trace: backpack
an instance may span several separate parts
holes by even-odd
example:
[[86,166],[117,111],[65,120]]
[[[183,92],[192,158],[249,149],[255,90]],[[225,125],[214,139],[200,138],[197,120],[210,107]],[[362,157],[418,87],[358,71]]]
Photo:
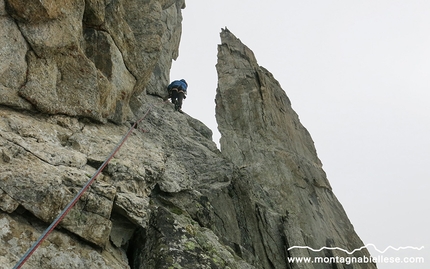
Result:
[[170,92],[172,88],[176,88],[185,92],[187,91],[187,86],[188,86],[185,80],[183,79],[179,80],[176,80],[169,84],[167,88],[168,91]]

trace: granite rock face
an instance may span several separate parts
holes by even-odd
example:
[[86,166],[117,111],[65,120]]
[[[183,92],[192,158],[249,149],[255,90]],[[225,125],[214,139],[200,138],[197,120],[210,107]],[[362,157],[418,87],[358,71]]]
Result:
[[[26,109],[32,108],[47,114],[63,114],[71,116],[87,117],[102,122],[109,120],[120,123],[133,117],[130,101],[143,93],[150,80],[162,89],[168,82],[168,70],[170,70],[171,60],[177,58],[182,19],[181,8],[185,7],[184,1],[134,0],[124,1],[82,0],[52,1],[0,0],[0,28],[2,51],[1,56],[0,104]],[[153,94],[165,93],[161,90],[152,90]],[[138,108],[136,103],[133,108]]]
[[[261,255],[261,267],[266,268],[290,268],[287,262],[287,257],[305,257],[309,256],[328,257],[335,256],[344,257],[349,256],[340,251],[329,251],[317,253],[301,248],[286,249],[295,246],[308,246],[316,250],[323,246],[340,248],[351,250],[362,247],[363,243],[356,234],[341,205],[333,193],[324,171],[309,133],[301,124],[297,115],[292,109],[290,101],[272,74],[258,64],[252,51],[243,44],[228,29],[224,29],[221,34],[222,43],[218,48],[218,58],[217,69],[219,79],[216,100],[216,117],[222,137],[220,141],[222,153],[248,176],[248,197],[251,201],[253,213],[256,219],[256,227],[246,227],[250,238],[254,237],[253,242],[249,249],[262,249],[266,255]],[[352,265],[336,265],[336,268],[376,268],[375,264],[354,264]],[[333,268],[323,264],[301,264],[294,268]],[[354,253],[355,257],[370,256],[366,249]]]
[[[252,52],[227,30],[222,31],[222,43],[219,48],[217,106],[217,118],[222,136],[220,152],[212,140],[212,132],[204,124],[188,115],[175,112],[172,103],[163,102],[172,60],[177,58],[181,31],[183,0],[68,0],[59,5],[57,1],[0,0],[0,174],[0,268],[12,268],[21,257],[92,176],[128,131],[132,123],[146,115],[96,180],[55,230],[33,254],[22,268],[127,268],[135,269],[182,268],[228,268],[232,269],[273,268],[377,268],[372,264],[320,264],[288,263],[288,257],[311,256],[346,256],[340,251],[327,251],[316,253],[301,249],[287,250],[294,245],[307,245],[315,248],[334,246],[352,249],[362,245],[340,204],[332,192],[308,132],[300,123],[285,94],[268,71],[258,65]],[[353,256],[368,256],[367,250],[362,250]]]
[[[237,259],[235,253],[220,242],[219,237],[210,228],[198,223],[211,223],[210,218],[214,213],[208,210],[210,202],[201,192],[213,193],[213,189],[225,189],[230,183],[234,174],[234,167],[220,153],[211,139],[211,131],[200,122],[186,115],[174,112],[172,104],[163,102],[161,98],[147,96],[144,108],[152,108],[144,122],[140,124],[90,188],[61,223],[58,232],[63,241],[70,242],[73,251],[69,253],[66,246],[55,248],[57,237],[50,236],[28,261],[25,268],[73,268],[68,266],[71,259],[90,251],[74,268],[78,268],[83,264],[94,264],[90,268],[130,268],[168,268],[167,264],[195,264],[195,268],[207,268],[202,264],[214,264],[223,269],[225,264],[247,263]],[[95,172],[130,127],[108,123],[103,125],[62,115],[35,114],[0,107],[0,208],[3,212],[0,218],[0,250],[5,268],[12,268],[14,264]],[[115,259],[116,263],[109,264],[110,259]]]

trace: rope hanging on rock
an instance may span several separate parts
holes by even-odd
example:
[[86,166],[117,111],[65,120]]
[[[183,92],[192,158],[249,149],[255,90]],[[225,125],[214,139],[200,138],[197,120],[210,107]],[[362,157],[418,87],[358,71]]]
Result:
[[19,269],[30,257],[33,253],[68,213],[77,202],[83,194],[90,186],[95,180],[122,146],[137,125],[139,123],[144,120],[149,113],[152,107],[150,107],[142,117],[132,125],[127,133],[123,137],[107,158],[104,162],[94,174],[91,178],[77,194],[73,199],[57,217],[38,239],[24,255],[17,263],[12,269]]

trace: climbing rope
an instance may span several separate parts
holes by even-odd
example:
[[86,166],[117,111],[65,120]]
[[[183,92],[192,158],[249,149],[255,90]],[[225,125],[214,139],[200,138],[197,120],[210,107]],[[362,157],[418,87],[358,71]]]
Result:
[[19,269],[30,257],[33,253],[68,213],[71,209],[77,202],[83,194],[90,186],[95,180],[122,146],[137,125],[139,123],[144,120],[149,113],[152,107],[150,107],[142,117],[132,125],[128,131],[123,137],[104,162],[94,174],[91,178],[77,194],[73,199],[57,217],[38,239],[24,255],[17,263],[12,269]]

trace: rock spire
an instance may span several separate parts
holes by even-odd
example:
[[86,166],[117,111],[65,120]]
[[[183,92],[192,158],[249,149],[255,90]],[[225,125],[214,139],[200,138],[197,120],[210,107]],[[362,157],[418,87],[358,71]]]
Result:
[[[326,246],[353,250],[364,245],[355,232],[344,210],[332,191],[310,135],[300,122],[286,94],[270,72],[258,65],[254,53],[228,30],[224,29],[221,33],[221,44],[218,48],[218,58],[217,69],[219,78],[216,99],[216,115],[221,138],[221,152],[230,160],[248,177],[249,190],[258,229],[252,236],[258,236],[265,251],[264,268],[288,268],[287,257],[298,256],[348,256],[338,251],[331,251],[320,253],[313,253],[305,249],[285,250],[293,246],[307,246],[316,249]],[[328,268],[323,265],[319,266],[302,264],[296,268]],[[353,268],[376,268],[372,263],[362,265],[353,265]],[[353,254],[358,257],[370,255],[364,250]]]

